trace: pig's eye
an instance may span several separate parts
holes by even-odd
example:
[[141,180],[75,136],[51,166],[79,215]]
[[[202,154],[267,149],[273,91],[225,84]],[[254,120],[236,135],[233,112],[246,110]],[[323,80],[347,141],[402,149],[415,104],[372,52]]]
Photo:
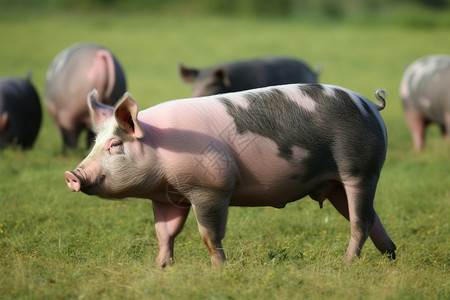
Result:
[[112,141],[111,140],[110,148],[109,146],[108,151],[112,154],[120,153],[120,152],[122,148],[123,142],[116,140]]

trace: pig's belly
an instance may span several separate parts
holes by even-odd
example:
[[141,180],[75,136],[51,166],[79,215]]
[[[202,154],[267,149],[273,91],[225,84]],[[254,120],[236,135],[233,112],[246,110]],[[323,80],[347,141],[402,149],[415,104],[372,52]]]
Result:
[[295,201],[301,199],[309,194],[308,189],[300,188],[277,188],[267,189],[261,186],[255,185],[242,187],[237,186],[231,198],[230,202],[230,206],[247,206],[251,207],[256,206],[270,206],[278,208],[283,208],[287,203]]

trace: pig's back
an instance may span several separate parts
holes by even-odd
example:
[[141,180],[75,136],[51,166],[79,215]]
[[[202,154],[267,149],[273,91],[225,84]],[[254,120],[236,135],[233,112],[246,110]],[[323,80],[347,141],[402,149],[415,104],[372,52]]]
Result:
[[79,86],[87,85],[88,80],[87,76],[87,72],[94,58],[97,51],[104,48],[100,46],[88,44],[77,44],[64,50],[55,57],[46,73],[45,94],[46,101],[54,102],[58,106],[62,102],[69,102],[73,95],[79,93]]
[[238,62],[223,66],[236,90],[245,90],[253,88],[296,83],[317,83],[317,75],[304,63],[297,60],[286,58],[268,57],[270,58],[257,59],[244,62]]

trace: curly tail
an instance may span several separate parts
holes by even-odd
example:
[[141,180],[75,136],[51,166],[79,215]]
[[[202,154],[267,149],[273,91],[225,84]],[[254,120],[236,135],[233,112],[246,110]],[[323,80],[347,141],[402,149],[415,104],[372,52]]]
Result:
[[383,89],[377,89],[375,93],[376,100],[377,99],[380,103],[377,107],[378,111],[380,111],[384,109],[386,105],[386,91]]

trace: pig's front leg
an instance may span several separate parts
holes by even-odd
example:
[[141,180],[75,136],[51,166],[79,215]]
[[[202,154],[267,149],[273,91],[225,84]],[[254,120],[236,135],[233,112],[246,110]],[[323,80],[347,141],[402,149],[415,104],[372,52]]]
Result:
[[212,266],[220,266],[226,259],[226,257],[222,245],[222,240],[225,235],[226,224],[228,212],[229,201],[229,197],[225,197],[214,193],[201,193],[196,195],[192,202],[195,215],[197,220],[199,231],[204,242],[208,249],[210,255]]
[[166,267],[172,263],[174,254],[174,240],[181,230],[187,218],[190,208],[191,207],[182,207],[176,206],[171,203],[167,203],[155,201],[152,201],[155,221],[155,225],[159,249],[157,260],[157,264],[161,267]]

